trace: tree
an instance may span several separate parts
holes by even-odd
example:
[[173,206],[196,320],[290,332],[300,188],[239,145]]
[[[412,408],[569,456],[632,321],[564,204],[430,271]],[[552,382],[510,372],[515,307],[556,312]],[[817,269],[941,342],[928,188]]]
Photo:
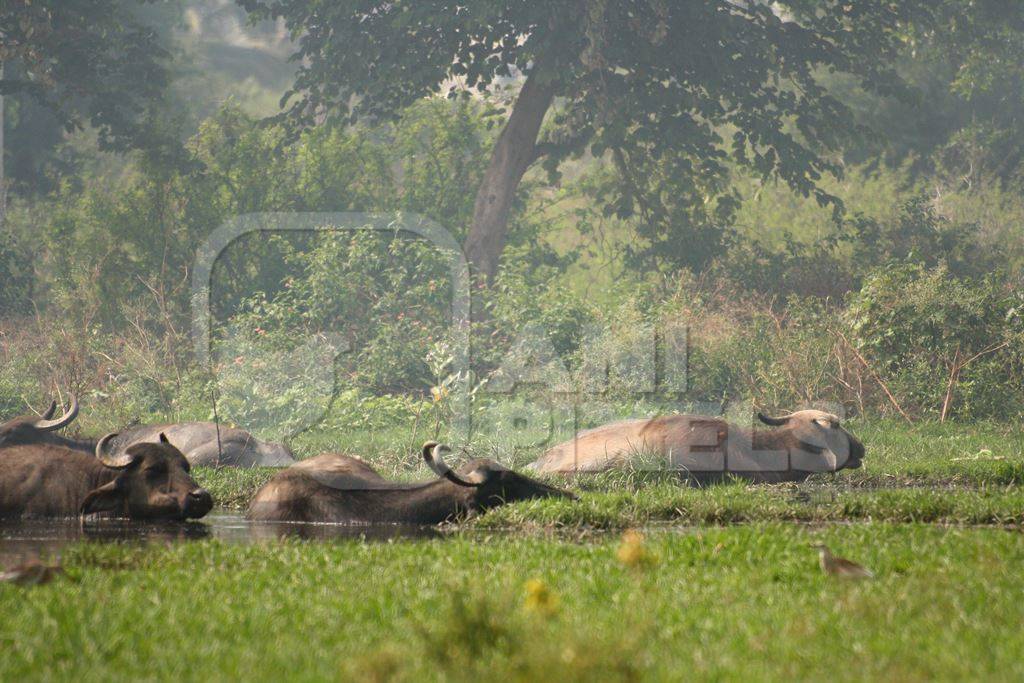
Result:
[[[610,157],[620,173],[616,193],[607,200],[608,209],[624,217],[639,213],[646,222],[666,220],[665,196],[651,191],[646,175],[653,166],[672,177],[671,187],[689,201],[721,185],[702,186],[702,177],[724,173],[727,163],[745,164],[766,178],[780,178],[805,197],[812,193],[823,203],[838,202],[817,185],[823,174],[841,172],[837,161],[827,156],[854,127],[848,108],[821,88],[817,75],[823,70],[853,73],[867,90],[887,94],[899,92],[899,81],[890,67],[907,24],[928,18],[925,0],[896,3],[886,0],[787,0],[775,2],[636,0],[486,0],[458,3],[435,0],[342,0],[330,3],[307,0],[237,0],[258,18],[282,17],[300,42],[294,58],[301,66],[281,116],[301,127],[330,117],[344,121],[394,116],[413,100],[447,89],[449,93],[485,92],[502,79],[522,77],[522,83],[476,195],[474,215],[464,247],[472,264],[489,279],[496,273],[515,193],[526,170],[540,161],[553,176],[565,157],[585,153]],[[542,125],[552,108],[557,112],[542,134]],[[719,210],[727,214],[731,203],[726,196]],[[651,230],[652,240],[667,233]]]
[[60,139],[60,129],[71,131],[90,124],[97,132],[101,148],[119,151],[137,147],[153,148],[167,142],[156,122],[160,117],[164,94],[169,78],[166,64],[169,54],[166,35],[161,35],[145,18],[167,18],[174,8],[147,10],[139,0],[7,0],[0,4],[0,62],[4,67],[0,82],[0,95],[6,96],[10,118],[6,126],[16,134],[8,136],[16,172],[21,168],[28,179],[38,174],[40,150],[51,150]]
[[938,0],[928,22],[909,26],[895,67],[915,92],[910,100],[881,98],[862,92],[841,75],[822,79],[830,91],[853,109],[858,120],[875,133],[867,143],[861,140],[843,152],[848,162],[857,163],[880,158],[893,165],[901,165],[910,160],[913,173],[945,175],[951,181],[968,186],[993,179],[1004,181],[1019,180],[1024,159],[1024,127],[1020,114],[1024,105],[1024,4],[993,0]]

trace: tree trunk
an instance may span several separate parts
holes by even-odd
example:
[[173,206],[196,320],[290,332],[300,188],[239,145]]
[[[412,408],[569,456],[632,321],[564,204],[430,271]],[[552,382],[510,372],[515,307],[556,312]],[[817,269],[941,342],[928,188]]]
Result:
[[535,63],[520,92],[508,121],[496,143],[489,166],[480,185],[475,202],[473,222],[465,246],[466,255],[476,274],[485,276],[488,282],[492,281],[497,269],[507,232],[509,213],[518,186],[525,172],[537,158],[537,139],[543,119],[553,100],[554,86]]

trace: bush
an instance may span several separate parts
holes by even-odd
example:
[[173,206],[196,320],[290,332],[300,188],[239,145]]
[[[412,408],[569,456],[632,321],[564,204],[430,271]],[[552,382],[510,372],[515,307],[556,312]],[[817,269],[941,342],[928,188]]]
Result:
[[847,314],[855,345],[874,362],[890,383],[893,393],[908,404],[904,407],[920,415],[1007,418],[1020,417],[1024,409],[1024,292],[1010,290],[997,275],[955,278],[944,264],[933,268],[912,264],[888,267],[870,274],[860,292],[852,298]]

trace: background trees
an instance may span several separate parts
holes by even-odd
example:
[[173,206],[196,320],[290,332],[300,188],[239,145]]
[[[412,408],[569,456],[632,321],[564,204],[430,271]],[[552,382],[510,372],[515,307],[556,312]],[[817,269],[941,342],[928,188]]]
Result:
[[[391,3],[353,28],[354,3],[252,2],[260,26],[247,29],[243,10],[229,0],[183,0],[179,3],[108,6],[124,34],[98,20],[90,26],[139,47],[152,36],[151,84],[96,73],[108,90],[118,87],[123,119],[90,117],[88,88],[63,98],[61,82],[7,96],[7,163],[23,156],[35,164],[14,186],[0,254],[0,402],[19,407],[45,383],[81,389],[127,418],[156,412],[205,418],[206,379],[191,357],[188,289],[195,248],[234,214],[258,211],[403,211],[425,215],[470,242],[479,222],[481,189],[504,183],[505,229],[485,233],[503,244],[491,285],[475,294],[474,369],[481,380],[500,362],[524,326],[540,326],[570,372],[588,344],[626,355],[642,328],[675,319],[693,329],[689,391],[656,400],[729,402],[740,399],[781,406],[827,398],[858,412],[895,413],[874,377],[883,378],[910,416],[941,416],[953,369],[991,335],[1007,343],[960,369],[948,418],[1013,417],[1024,407],[1019,297],[1024,269],[1024,213],[1015,148],[1021,95],[1017,69],[1024,55],[1015,8],[955,1],[915,5],[787,3],[785,12],[712,3],[596,2],[581,4],[483,2],[451,14],[444,3]],[[335,419],[345,421],[394,394],[398,411],[444,381],[448,282],[435,276],[436,256],[395,236],[375,240],[294,236],[241,240],[223,255],[214,274],[215,340],[237,332],[287,348],[312,335],[342,334],[354,349],[336,363],[338,381],[350,390]],[[87,22],[89,10],[72,3],[49,9],[55,31]],[[509,142],[524,121],[542,122],[532,140]],[[97,69],[121,49],[114,42],[94,46]],[[923,334],[933,320],[949,321],[949,334]],[[583,332],[596,324],[612,331],[596,342]],[[309,60],[289,67],[283,56],[308,51]],[[296,91],[283,113],[275,102],[292,85]],[[24,37],[2,49],[30,52]],[[479,41],[499,29],[508,40]]]
[[0,61],[4,66],[0,92],[5,98],[8,118],[5,155],[7,171],[22,192],[38,192],[53,188],[48,183],[61,168],[62,160],[55,156],[55,149],[62,139],[61,131],[75,131],[87,126],[95,133],[101,148],[119,151],[142,147],[156,150],[163,144],[163,155],[171,152],[175,143],[159,125],[168,81],[168,64],[171,54],[166,32],[159,29],[173,15],[166,10],[146,9],[133,0],[102,0],[98,2],[81,2],[12,0],[0,6]]
[[[257,16],[282,17],[301,40],[294,57],[302,61],[284,118],[301,127],[325,117],[349,122],[390,117],[414,100],[443,89],[453,96],[463,89],[484,93],[503,79],[524,76],[479,188],[465,246],[469,259],[489,280],[496,274],[516,190],[527,168],[540,160],[553,175],[568,155],[611,153],[619,174],[612,193],[602,199],[607,211],[624,218],[640,215],[649,252],[672,264],[704,265],[716,249],[716,234],[728,223],[737,200],[722,183],[729,161],[748,167],[765,179],[781,178],[794,190],[827,203],[836,200],[817,184],[822,175],[839,173],[839,165],[824,153],[839,146],[855,126],[848,108],[819,84],[818,71],[850,73],[870,93],[892,94],[899,85],[892,67],[905,26],[929,21],[923,3],[860,2],[676,3],[659,0],[597,0],[579,3],[528,1],[452,4],[447,2],[319,3],[306,0],[242,0]],[[680,240],[709,242],[695,255],[679,245]],[[541,125],[555,102],[555,121],[540,138]]]

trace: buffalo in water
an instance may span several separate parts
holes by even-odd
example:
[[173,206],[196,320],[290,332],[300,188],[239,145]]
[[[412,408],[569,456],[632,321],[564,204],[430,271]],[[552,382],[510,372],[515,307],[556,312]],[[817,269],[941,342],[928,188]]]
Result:
[[442,457],[449,448],[429,441],[422,448],[423,459],[440,478],[424,483],[401,483],[386,480],[367,464],[359,459],[339,454],[325,454],[298,463],[277,474],[257,493],[248,510],[248,518],[258,521],[437,524],[514,501],[550,497],[576,499],[572,494],[516,473],[490,459],[476,459],[465,464],[456,471],[446,465]]
[[190,465],[181,452],[163,437],[155,444],[135,444],[116,457],[99,457],[64,446],[48,443],[11,443],[12,436],[16,439],[24,428],[22,421],[12,421],[0,427],[0,443],[4,443],[0,465],[0,517],[65,517],[102,513],[110,516],[152,520],[180,520],[201,518],[212,509],[213,502],[209,493],[197,485],[190,475]]
[[80,441],[67,438],[55,433],[73,422],[79,413],[79,405],[76,397],[71,395],[69,407],[60,418],[53,419],[57,406],[57,402],[52,402],[49,408],[40,417],[22,416],[0,425],[0,448],[11,446],[33,444],[33,445],[48,444],[91,453],[95,451],[97,441]]
[[55,433],[73,422],[79,413],[79,405],[76,397],[72,394],[68,410],[59,418],[51,419],[57,408],[55,401],[41,418],[21,417],[0,426],[0,447],[19,444],[51,444],[104,457],[115,457],[137,443],[158,443],[162,434],[181,451],[193,466],[253,467],[258,466],[284,467],[296,462],[290,450],[282,445],[260,441],[244,430],[205,422],[152,425],[133,425],[98,439],[72,439]]
[[865,453],[862,443],[842,427],[838,416],[817,410],[802,410],[779,418],[757,415],[762,423],[779,429],[767,430],[742,429],[718,418],[689,415],[675,415],[620,421],[582,432],[574,439],[551,448],[527,468],[535,472],[561,474],[595,472],[624,467],[645,467],[683,472],[695,483],[708,483],[734,476],[757,483],[803,481],[813,473],[860,467]]

